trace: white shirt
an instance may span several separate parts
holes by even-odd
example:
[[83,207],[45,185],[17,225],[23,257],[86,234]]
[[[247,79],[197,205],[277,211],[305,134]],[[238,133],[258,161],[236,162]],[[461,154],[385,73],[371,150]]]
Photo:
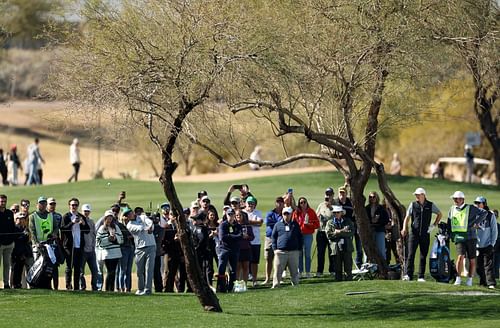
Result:
[[81,239],[80,228],[80,224],[75,222],[80,222],[75,220],[80,220],[80,218],[75,214],[73,214],[71,220],[74,224],[72,225],[73,245],[74,248],[80,248]]
[[77,144],[73,143],[72,145],[71,143],[69,155],[70,157],[70,162],[71,164],[80,163],[80,150]]
[[[254,239],[249,243],[252,245],[261,245],[260,234],[260,226],[252,225],[251,225],[254,236]],[[263,222],[262,214],[260,210],[255,210],[251,212],[245,211],[248,215],[249,220],[259,220]]]

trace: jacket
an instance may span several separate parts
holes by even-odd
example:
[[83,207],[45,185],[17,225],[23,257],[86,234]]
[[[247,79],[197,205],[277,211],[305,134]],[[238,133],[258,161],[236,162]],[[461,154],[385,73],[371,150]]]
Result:
[[[302,234],[313,234],[315,230],[320,227],[320,223],[315,211],[309,207],[305,213],[297,209],[292,213],[292,219],[298,223],[300,227]],[[309,223],[306,224],[306,216],[308,216]]]
[[371,205],[370,205],[365,206],[365,207],[367,215],[370,221],[370,224],[374,232],[384,232],[385,234],[385,227],[389,222],[389,216],[387,212],[383,206],[381,205],[377,205],[373,216],[372,218],[371,209]]
[[137,216],[136,219],[127,223],[127,228],[134,237],[134,241],[136,249],[139,249],[151,246],[156,246],[156,241],[153,232],[154,225],[152,220],[145,216]]
[[96,251],[97,260],[103,260],[121,258],[122,256],[120,245],[123,241],[123,237],[120,229],[115,225],[114,233],[116,237],[116,240],[110,240],[110,231],[103,224],[97,232],[96,237],[97,253]]
[[477,229],[477,248],[485,248],[489,246],[495,246],[497,240],[498,234],[497,220],[493,212],[489,211],[486,217],[479,225],[479,229]]
[[[354,234],[354,224],[350,218],[342,218],[340,222],[334,219],[328,221],[326,227],[326,233],[330,243],[331,251],[332,249],[331,255],[337,255],[343,252],[352,253],[354,249],[352,241],[352,238]],[[334,230],[342,230],[341,232],[337,232]]]
[[[72,213],[68,211],[63,217],[61,225],[62,237],[62,244],[63,248],[67,254],[71,254],[73,247],[74,240],[73,233],[72,229],[75,224],[72,220]],[[78,213],[76,214],[79,218],[85,224],[79,224],[80,230],[80,249],[84,249],[85,245],[85,241],[84,234],[88,234],[90,232],[90,228],[85,217],[82,214]]]
[[219,233],[220,243],[219,247],[222,249],[234,251],[239,251],[240,243],[241,238],[242,240],[242,229],[241,225],[236,222],[230,225],[229,221],[225,221],[220,224],[219,229]]
[[15,226],[14,215],[12,211],[8,209],[6,209],[2,212],[0,212],[0,244],[3,245],[9,245],[13,243],[14,241],[14,236],[13,234],[15,230]]
[[292,220],[288,223],[282,220],[275,224],[271,237],[272,241],[272,247],[274,251],[278,250],[287,251],[294,251],[301,250],[303,246],[303,236],[299,225],[296,221]]

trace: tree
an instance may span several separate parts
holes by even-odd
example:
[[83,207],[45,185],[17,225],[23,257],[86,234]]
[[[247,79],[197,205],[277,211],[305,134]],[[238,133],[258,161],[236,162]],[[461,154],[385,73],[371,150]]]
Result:
[[236,115],[250,112],[270,124],[277,137],[284,137],[288,135],[301,135],[304,139],[321,147],[321,154],[304,153],[293,154],[278,162],[242,160],[235,163],[220,155],[215,148],[206,146],[211,143],[205,139],[193,140],[217,157],[221,163],[234,167],[252,162],[263,165],[279,166],[298,159],[313,158],[326,161],[335,166],[343,175],[352,192],[352,197],[363,246],[369,260],[378,263],[384,274],[386,265],[376,248],[372,236],[372,231],[365,209],[365,188],[373,169],[377,174],[380,188],[393,212],[397,215],[396,224],[404,218],[404,209],[387,184],[383,165],[374,159],[378,131],[406,118],[397,111],[383,106],[383,99],[398,91],[396,87],[391,90],[385,89],[389,80],[397,87],[397,81],[414,75],[418,70],[418,51],[411,52],[419,37],[414,25],[409,24],[410,19],[419,9],[418,4],[404,1],[380,1],[367,3],[363,1],[301,1],[267,7],[256,20],[262,22],[258,27],[260,35],[266,35],[273,40],[272,45],[253,60],[253,66],[238,67],[238,71],[230,76],[239,76],[238,82],[231,80],[233,94],[228,96],[232,113]]
[[429,12],[428,19],[423,19],[419,21],[428,33],[429,37],[442,44],[450,46],[461,59],[469,72],[474,84],[474,98],[473,109],[482,131],[492,148],[495,170],[496,184],[500,185],[500,110],[495,104],[500,91],[500,63],[498,55],[500,50],[498,25],[500,14],[498,0],[447,0],[445,1],[431,1],[425,10]]
[[72,35],[69,46],[60,56],[49,86],[55,89],[54,95],[62,99],[70,99],[80,106],[85,105],[99,106],[99,110],[116,110],[117,120],[124,119],[124,124],[117,124],[133,131],[138,124],[146,129],[151,140],[161,154],[162,162],[160,179],[165,195],[171,203],[173,213],[179,217],[179,235],[186,262],[189,282],[204,308],[211,311],[223,311],[218,300],[203,277],[196,257],[183,212],[183,207],[177,195],[172,177],[178,165],[173,158],[174,151],[179,144],[179,139],[185,130],[193,130],[197,123],[193,113],[204,110],[204,105],[213,89],[229,65],[249,58],[245,46],[239,38],[240,29],[239,22],[245,19],[239,16],[240,3],[233,9],[231,1],[189,1],[175,0],[169,1],[152,0],[148,1],[122,1],[118,9],[98,0],[85,3],[83,15],[85,22],[81,33]]

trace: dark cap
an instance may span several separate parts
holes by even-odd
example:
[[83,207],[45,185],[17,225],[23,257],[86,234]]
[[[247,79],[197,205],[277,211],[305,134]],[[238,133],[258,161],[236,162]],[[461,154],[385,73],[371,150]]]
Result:
[[231,208],[230,208],[226,211],[226,215],[234,215],[235,213],[233,209]]
[[120,209],[120,205],[117,203],[113,203],[115,204],[112,204],[110,208],[113,209],[117,208]]
[[284,202],[284,198],[282,197],[277,197],[275,200],[275,202]]
[[325,194],[328,195],[333,195],[334,193],[334,192],[333,188],[329,187],[325,190]]

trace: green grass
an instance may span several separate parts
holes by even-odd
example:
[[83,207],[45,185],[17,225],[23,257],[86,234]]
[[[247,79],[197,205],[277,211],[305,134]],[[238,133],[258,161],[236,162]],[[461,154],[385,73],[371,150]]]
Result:
[[[335,283],[320,279],[313,279],[294,287],[286,286],[277,290],[265,289],[251,290],[245,293],[218,295],[224,312],[220,314],[204,313],[193,295],[154,294],[150,297],[109,293],[72,292],[29,290],[10,290],[0,291],[0,312],[8,316],[0,325],[5,327],[8,322],[15,323],[16,327],[32,327],[43,322],[50,322],[50,327],[67,327],[71,321],[75,327],[201,327],[374,327],[499,327],[500,293],[477,288],[456,287],[444,284],[391,281],[370,281]],[[484,295],[452,295],[458,291],[480,291]],[[376,293],[346,296],[346,292],[372,291]]]
[[[360,327],[500,327],[500,292],[486,290],[478,287],[468,288],[434,283],[430,276],[427,283],[391,281],[371,281],[334,283],[326,279],[311,279],[303,282],[297,288],[285,287],[278,290],[260,288],[241,294],[219,295],[224,314],[204,313],[195,297],[186,294],[180,295],[155,294],[151,297],[140,298],[130,295],[100,293],[27,290],[0,290],[0,312],[9,318],[0,321],[0,328],[15,323],[17,327],[31,327],[42,322],[49,322],[52,327],[66,327],[70,321],[77,327],[105,327],[112,326],[135,327],[139,325],[150,327],[168,326],[247,327]],[[127,190],[128,202],[133,206],[148,207],[151,200],[153,207],[165,200],[159,183],[125,180],[109,180],[111,186],[107,185],[108,180],[101,180],[57,185],[34,187],[0,188],[0,192],[9,195],[8,205],[25,197],[36,203],[36,198],[41,195],[58,198],[58,211],[63,212],[68,208],[65,204],[70,197],[76,196],[84,203],[90,203],[94,208],[93,217],[97,218],[115,201],[119,192]],[[275,197],[282,194],[291,186],[297,196],[305,195],[314,208],[322,200],[324,189],[329,186],[337,187],[343,184],[343,178],[338,173],[312,173],[307,174],[251,179],[237,182],[247,182],[259,201],[258,208],[264,212],[272,208]],[[456,190],[463,190],[469,203],[479,194],[488,198],[491,208],[500,208],[500,192],[499,188],[406,177],[389,177],[389,184],[405,206],[413,199],[412,192],[420,185],[427,190],[429,199],[436,202],[445,215],[451,203],[449,196]],[[202,189],[208,190],[214,205],[220,208],[230,182],[216,183],[177,183],[179,196],[186,207],[195,197],[197,192]],[[480,291],[489,295],[453,295],[445,293],[458,291]],[[377,291],[372,294],[346,296],[347,291]],[[377,190],[376,180],[371,179],[366,191]],[[261,278],[264,267],[262,258],[259,269]],[[313,272],[316,267],[313,257]]]

